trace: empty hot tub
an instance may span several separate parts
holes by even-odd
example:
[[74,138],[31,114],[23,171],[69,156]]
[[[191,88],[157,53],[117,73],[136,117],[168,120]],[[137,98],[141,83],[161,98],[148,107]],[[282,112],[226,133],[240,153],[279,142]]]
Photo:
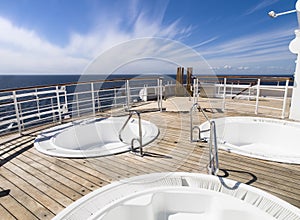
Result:
[[[87,120],[73,122],[57,126],[43,131],[36,139],[34,145],[37,150],[43,153],[53,156],[73,158],[94,157],[116,154],[126,152],[131,150],[131,143],[132,139],[138,139],[139,135],[139,125],[138,120],[132,118],[122,132],[120,133],[122,127],[127,119],[127,117],[110,117],[110,118]],[[142,141],[143,146],[147,145],[157,137],[159,133],[157,126],[150,122],[141,119]],[[135,141],[134,144],[134,148],[139,147],[139,142]]]
[[[300,137],[300,123],[268,118],[250,117],[226,117],[222,118],[214,119],[216,126],[218,145],[219,147],[228,151],[256,158],[280,162],[300,164],[300,146],[298,138]],[[204,130],[209,127],[209,123],[206,122],[200,125],[200,129]],[[210,133],[206,132],[202,133],[202,137],[208,137]]]
[[256,188],[237,182],[227,179],[219,177],[193,173],[154,173],[141,176],[138,176],[112,183],[94,191],[83,197],[70,205],[55,217],[54,220],[66,219],[111,220],[119,219],[126,220],[184,220],[188,219],[194,220],[198,219],[217,220],[250,220],[254,219],[275,220],[281,220],[285,219],[296,220],[300,220],[300,213],[299,209],[274,196]]

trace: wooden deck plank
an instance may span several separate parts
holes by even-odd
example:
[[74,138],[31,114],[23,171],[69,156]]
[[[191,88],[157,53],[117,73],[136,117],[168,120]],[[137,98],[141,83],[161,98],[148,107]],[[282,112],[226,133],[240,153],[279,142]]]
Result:
[[15,220],[16,218],[6,209],[0,204],[0,214],[2,219],[7,220]]
[[90,190],[93,190],[95,185],[96,186],[100,187],[108,183],[110,182],[102,179],[108,178],[109,177],[103,175],[98,177],[96,177],[85,172],[82,167],[84,160],[81,165],[82,166],[80,166],[73,161],[68,159],[64,159],[51,157],[47,156],[35,151],[35,148],[31,151],[24,153],[33,158],[39,158],[38,162],[48,167],[57,172],[57,173],[67,177],[72,180],[75,181]]
[[[31,176],[27,176],[26,180],[21,176],[19,176],[18,169],[10,165],[11,166],[7,166],[1,170],[1,174],[7,179],[9,178],[11,181],[17,183],[19,188],[23,191],[26,192],[30,192],[30,196],[40,203],[44,206],[48,208],[52,213],[56,213],[56,210],[61,209],[65,207],[62,203],[66,202],[64,201],[57,201],[51,197],[54,195],[50,194],[54,191],[49,187],[42,185],[44,184],[36,185],[31,185],[32,181],[34,182],[35,177]],[[50,192],[46,194],[44,192]]]
[[[84,186],[84,184],[80,181],[82,180],[80,176],[76,176],[71,173],[66,171],[67,170],[59,169],[55,166],[54,170],[53,167],[51,168],[51,165],[47,163],[40,163],[37,161],[33,160],[34,156],[33,158],[30,154],[28,154],[28,158],[26,154],[22,154],[23,157],[19,159],[25,162],[28,162],[28,164],[38,170],[42,173],[57,181],[58,181],[59,184],[65,185],[69,187],[75,191],[79,194],[84,195],[88,192],[92,191],[91,190]],[[90,183],[87,185],[90,186]],[[45,162],[45,160],[42,161]],[[50,165],[50,166],[48,166],[46,165]]]
[[[36,177],[37,179],[42,181],[42,183],[52,187],[52,188],[73,201],[77,200],[78,199],[83,195],[67,186],[63,183],[62,182],[58,182],[55,178],[53,178],[45,174],[48,172],[42,172],[39,170],[29,165],[30,163],[23,162],[22,160],[14,161],[11,163],[28,173],[28,175],[31,175]],[[68,203],[71,201],[67,200],[67,204]]]
[[54,217],[54,214],[50,211],[46,207],[42,205],[28,194],[32,193],[31,192],[26,190],[21,189],[13,183],[9,181],[6,177],[2,175],[3,169],[1,169],[1,173],[0,178],[1,186],[5,189],[9,189],[10,191],[9,196],[2,197],[0,200],[1,201],[1,205],[12,214],[17,219],[26,219],[30,220],[39,219],[50,219]]
[[[29,201],[28,210],[25,206],[21,209],[29,216],[41,219],[49,219],[75,200],[95,189],[103,186],[111,182],[129,177],[148,173],[161,172],[173,172],[178,171],[207,173],[208,151],[207,144],[199,143],[189,143],[189,113],[166,112],[160,113],[143,113],[143,119],[153,121],[161,130],[160,137],[144,149],[145,157],[140,157],[130,153],[126,153],[107,157],[88,159],[70,159],[50,157],[41,153],[30,147],[19,155],[14,154],[21,149],[32,144],[34,136],[24,136],[16,139],[0,149],[0,153],[5,152],[1,158],[9,157],[10,160],[1,167],[1,181],[5,182],[4,187],[13,189],[10,195],[4,198],[11,204],[22,205]],[[250,184],[262,189],[300,207],[300,189],[298,185],[300,178],[300,166],[265,161],[238,155],[219,150],[220,168],[228,172],[229,178],[246,183],[253,178],[252,173],[257,179]],[[3,198],[0,198],[3,212],[14,213],[15,208],[2,205]],[[226,115],[236,115],[236,112],[230,112]],[[203,117],[198,117],[199,121],[204,121]],[[35,185],[42,185],[38,190]],[[220,175],[224,174],[221,169]]]

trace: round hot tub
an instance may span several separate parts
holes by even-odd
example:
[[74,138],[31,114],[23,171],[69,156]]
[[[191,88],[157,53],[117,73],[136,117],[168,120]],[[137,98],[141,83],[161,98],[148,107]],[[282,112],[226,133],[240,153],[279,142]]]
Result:
[[[228,151],[256,158],[280,162],[300,164],[300,147],[298,139],[300,135],[300,123],[268,118],[250,117],[227,117],[223,118],[213,119],[216,124],[216,129],[218,144],[219,147]],[[210,123],[206,122],[200,125],[200,130],[204,130],[208,128]],[[209,132],[204,132],[201,136],[205,138],[209,137]]]
[[[131,145],[132,139],[137,139],[139,136],[139,125],[137,119],[130,119],[127,125],[121,133],[120,132],[123,125],[127,119],[127,117],[113,117],[109,118],[78,121],[57,126],[46,130],[39,134],[35,141],[34,145],[37,150],[43,153],[53,156],[73,158],[94,157],[116,154],[126,152],[131,150]],[[157,137],[159,133],[157,126],[150,122],[142,120],[141,124],[142,136],[142,142],[143,146],[147,145]],[[133,142],[135,148],[139,147],[139,143],[137,140]]]
[[184,220],[188,219],[227,220],[238,220],[242,219],[246,220],[259,219],[269,220],[282,219],[300,219],[300,213],[299,209],[280,199],[257,188],[227,179],[219,177],[193,173],[153,173],[134,177],[110,184],[94,191],[83,197],[70,205],[55,217],[54,220],[63,219],[113,220],[117,219],[128,220],[136,219],[151,220]]

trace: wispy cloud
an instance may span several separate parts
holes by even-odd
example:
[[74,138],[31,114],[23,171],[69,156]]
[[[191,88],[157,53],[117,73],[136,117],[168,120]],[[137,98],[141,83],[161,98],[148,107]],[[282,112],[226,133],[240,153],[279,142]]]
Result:
[[264,0],[260,2],[260,3],[255,6],[251,8],[247,11],[246,11],[245,15],[249,15],[255,13],[255,12],[267,7],[274,4],[280,0]]
[[[180,17],[166,24],[163,22],[167,5],[167,3],[156,3],[163,5],[156,6],[157,10],[151,14],[151,10],[142,8],[139,1],[132,0],[128,6],[126,13],[114,14],[113,19],[109,20],[107,14],[102,14],[97,19],[97,24],[89,31],[85,33],[74,32],[70,34],[68,43],[62,46],[51,43],[34,30],[25,29],[16,25],[8,19],[0,18],[0,29],[2,33],[0,37],[0,73],[81,73],[94,58],[115,46],[133,39],[148,38],[163,38],[179,40],[189,37],[193,31],[193,26],[182,27]],[[212,66],[211,70],[228,70],[251,71],[251,69],[266,65],[275,66],[285,62],[283,66],[293,65],[294,56],[288,50],[288,43],[293,37],[293,30],[285,27],[284,29],[236,38],[225,42],[218,36],[200,42],[190,47],[191,50],[195,50],[205,57]],[[172,63],[172,69],[177,64],[191,65],[196,62],[200,62],[195,54],[188,51],[186,47],[170,43],[162,44],[163,41],[155,40],[150,43],[145,40],[142,45],[129,44],[125,47],[120,46],[116,49],[112,49],[113,53],[107,53],[106,62],[126,62],[130,59],[135,60],[137,54],[147,57],[159,57],[167,63]],[[258,10],[271,4],[271,1],[265,1],[248,12]],[[155,68],[149,66],[149,71],[155,72]],[[130,53],[128,45],[134,47]],[[177,59],[180,55],[181,60]],[[144,67],[140,64],[139,68]]]
[[274,31],[262,33],[253,35],[248,35],[241,38],[237,38],[229,41],[220,43],[218,45],[215,41],[215,44],[205,49],[198,48],[199,53],[205,57],[211,65],[224,69],[223,67],[227,65],[240,70],[245,70],[245,68],[238,68],[241,67],[246,67],[247,71],[251,71],[251,67],[256,68],[259,66],[263,66],[267,68],[268,63],[274,65],[274,63],[280,65],[284,64],[288,67],[293,67],[295,55],[288,50],[288,46],[291,39],[293,39],[293,29],[278,29]]
[[195,45],[191,46],[193,49],[197,49],[199,47],[203,46],[212,42],[218,39],[218,37],[213,37],[209,39],[201,42]]
[[105,14],[102,14],[98,22],[93,29],[86,33],[80,33],[76,32],[70,33],[70,37],[68,43],[64,46],[60,46],[49,42],[34,30],[31,30],[16,26],[10,20],[0,17],[0,29],[2,33],[0,36],[0,73],[80,73],[91,60],[104,51],[116,45],[131,39],[146,37],[159,37],[173,39],[183,38],[189,36],[191,31],[191,27],[182,28],[180,24],[180,18],[168,24],[163,24],[163,19],[166,7],[165,3],[159,7],[154,16],[149,16],[149,12],[142,9],[138,2],[133,0],[128,6],[130,10],[131,15],[121,13],[116,15],[110,20],[107,19],[109,11]]
[[27,30],[13,25],[10,21],[0,17],[0,29],[4,32],[0,36],[0,72],[5,73],[9,73],[13,72],[17,73],[24,72],[31,72],[42,71],[46,72],[59,71],[65,71],[69,69],[75,69],[84,64],[86,60],[68,54],[66,50],[50,43],[42,38],[35,32],[32,30]]

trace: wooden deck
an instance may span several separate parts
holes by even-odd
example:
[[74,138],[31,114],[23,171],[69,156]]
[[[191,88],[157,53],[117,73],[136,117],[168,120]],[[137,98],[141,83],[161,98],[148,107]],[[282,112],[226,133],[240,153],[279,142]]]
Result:
[[[32,131],[9,141],[1,140],[0,151],[1,158],[0,187],[0,213],[1,219],[50,219],[73,202],[92,191],[109,183],[129,177],[148,173],[161,172],[174,172],[178,171],[207,173],[208,153],[207,145],[202,143],[189,143],[189,114],[185,111],[180,112],[169,111],[165,112],[150,112],[142,114],[142,118],[154,123],[161,129],[158,139],[145,148],[145,156],[141,157],[128,153],[105,157],[89,159],[68,159],[51,157],[40,153],[34,149],[33,144],[37,131]],[[219,150],[220,171],[219,175],[257,187],[283,199],[300,208],[300,166],[264,161],[238,155]],[[220,112],[214,113],[214,117],[233,115],[239,115],[239,111],[230,111],[225,114]],[[198,122],[203,121],[203,117],[199,115]],[[212,118],[212,113],[207,114]]]

